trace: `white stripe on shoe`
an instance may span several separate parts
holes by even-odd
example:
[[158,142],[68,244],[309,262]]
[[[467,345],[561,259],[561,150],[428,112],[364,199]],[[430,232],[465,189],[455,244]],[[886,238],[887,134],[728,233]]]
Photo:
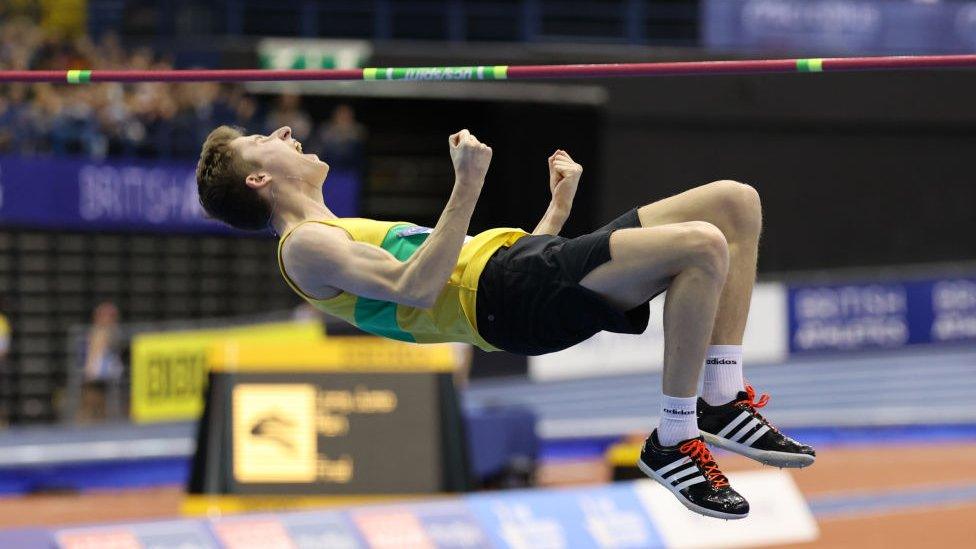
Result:
[[710,509],[694,503],[672,485],[663,478],[654,470],[649,467],[642,459],[638,459],[637,464],[638,468],[646,475],[663,486],[673,494],[679,502],[692,511],[705,516],[724,519],[741,519],[748,517],[748,512],[741,514],[734,514]]
[[666,476],[666,473],[691,462],[691,458],[687,456],[683,458],[675,461],[655,471],[659,475],[663,477]]
[[752,416],[749,411],[744,411],[721,430],[717,434],[717,436],[722,437],[726,436],[740,424],[748,418]]
[[690,486],[706,481],[705,476],[698,475],[675,486],[673,490],[680,491]]
[[754,447],[738,443],[722,437],[718,437],[708,432],[703,432],[703,436],[708,443],[766,464],[778,467],[799,468],[805,467],[814,463],[816,457],[811,455],[769,450],[761,450]]
[[764,425],[754,433],[754,434],[741,443],[747,446],[751,446],[762,436],[771,429],[768,425]]
[[743,440],[747,438],[750,433],[760,425],[761,425],[761,421],[757,418],[754,418],[744,427],[733,435],[728,437],[731,440],[742,443]]
[[671,474],[665,475],[661,476],[670,482],[676,483],[682,478],[688,477],[689,475],[699,473],[697,465],[693,463],[682,469],[678,470]]

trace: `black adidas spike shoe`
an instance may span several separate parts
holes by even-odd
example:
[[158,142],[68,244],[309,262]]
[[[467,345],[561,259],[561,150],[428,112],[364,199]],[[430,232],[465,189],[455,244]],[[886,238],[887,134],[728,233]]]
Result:
[[728,480],[720,471],[702,437],[687,440],[670,447],[660,446],[656,429],[645,442],[637,466],[641,471],[671,491],[680,502],[692,511],[706,516],[725,519],[744,519],[749,513],[749,504],[743,497],[730,487]]
[[723,405],[711,406],[699,397],[697,404],[699,426],[705,440],[710,444],[748,457],[765,464],[778,467],[801,468],[813,464],[815,460],[815,452],[812,447],[800,443],[783,434],[770,424],[757,410],[767,404],[770,396],[763,394],[756,402],[754,389],[747,385],[746,390],[739,392],[736,399]]

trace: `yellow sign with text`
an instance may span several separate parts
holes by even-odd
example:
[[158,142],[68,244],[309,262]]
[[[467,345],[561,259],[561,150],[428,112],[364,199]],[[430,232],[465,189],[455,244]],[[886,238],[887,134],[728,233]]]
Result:
[[142,423],[196,419],[202,413],[208,372],[208,353],[215,344],[232,344],[236,342],[258,342],[297,346],[316,343],[324,337],[322,325],[318,321],[259,324],[218,329],[147,333],[138,335],[132,340],[131,381],[131,416],[134,421]]

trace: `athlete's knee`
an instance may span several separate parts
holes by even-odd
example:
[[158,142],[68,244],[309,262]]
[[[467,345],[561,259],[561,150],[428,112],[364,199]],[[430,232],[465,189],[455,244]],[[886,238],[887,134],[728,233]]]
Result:
[[718,203],[717,207],[721,210],[722,215],[726,217],[731,230],[735,231],[736,236],[758,236],[761,230],[762,220],[762,212],[760,196],[754,187],[740,182],[729,180],[720,180],[710,184],[716,194]]
[[725,235],[718,227],[710,223],[702,221],[693,221],[680,224],[682,233],[680,240],[682,248],[686,253],[688,267],[696,267],[723,279],[727,273],[729,262],[729,249]]

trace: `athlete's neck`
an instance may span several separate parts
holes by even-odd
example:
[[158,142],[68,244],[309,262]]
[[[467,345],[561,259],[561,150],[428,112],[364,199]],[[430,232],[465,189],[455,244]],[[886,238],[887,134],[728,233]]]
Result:
[[338,217],[324,204],[320,188],[309,186],[307,188],[276,189],[272,196],[272,206],[273,210],[271,223],[277,235],[283,235],[302,222],[311,220],[334,219]]

